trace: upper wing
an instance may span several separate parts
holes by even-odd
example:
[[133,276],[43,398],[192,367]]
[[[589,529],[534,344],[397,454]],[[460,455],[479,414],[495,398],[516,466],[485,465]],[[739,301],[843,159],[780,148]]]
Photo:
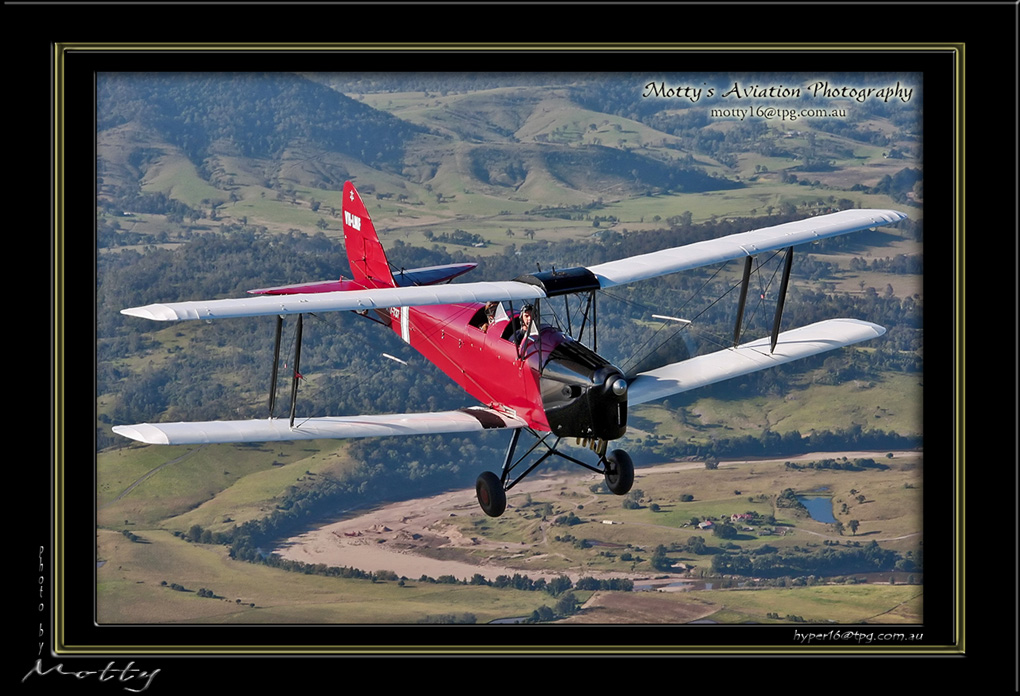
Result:
[[416,306],[457,303],[539,299],[576,290],[579,282],[586,289],[605,288],[808,242],[899,221],[907,217],[899,211],[854,209],[815,217],[600,264],[586,269],[574,269],[590,280],[591,287],[584,286],[585,280],[576,274],[557,289],[547,288],[546,283],[557,284],[557,272],[520,277],[521,281],[481,282],[428,286],[391,287],[373,289],[281,295],[264,295],[242,298],[155,304],[120,310],[124,314],[161,321],[174,320],[260,316],[320,312],[379,309],[397,306]]
[[261,316],[353,310],[357,311],[398,306],[414,306],[472,302],[502,301],[543,298],[545,293],[536,286],[513,281],[468,283],[430,286],[392,287],[374,289],[282,295],[260,295],[243,298],[156,304],[120,310],[124,314],[160,321]]
[[885,333],[885,328],[869,322],[851,319],[830,319],[784,332],[779,335],[775,350],[770,352],[770,336],[739,346],[696,357],[639,374],[629,382],[628,400],[631,405],[636,405],[803,358],[880,336]]
[[743,257],[900,221],[908,216],[896,210],[851,209],[760,229],[600,264],[588,268],[596,276],[601,287],[605,288]]
[[491,429],[516,429],[528,426],[522,419],[484,407],[472,407],[455,411],[428,413],[309,418],[296,420],[293,428],[287,419],[191,422],[142,424],[112,427],[115,433],[147,444],[180,445],[304,440],[311,439],[340,439],[383,436],[467,433]]

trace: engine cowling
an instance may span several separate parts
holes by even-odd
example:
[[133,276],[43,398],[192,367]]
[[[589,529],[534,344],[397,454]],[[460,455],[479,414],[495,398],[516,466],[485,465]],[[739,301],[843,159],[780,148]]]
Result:
[[551,351],[542,368],[540,382],[543,405],[552,433],[557,436],[607,440],[617,439],[625,435],[627,423],[627,382],[622,372],[606,360],[579,342],[568,337]]

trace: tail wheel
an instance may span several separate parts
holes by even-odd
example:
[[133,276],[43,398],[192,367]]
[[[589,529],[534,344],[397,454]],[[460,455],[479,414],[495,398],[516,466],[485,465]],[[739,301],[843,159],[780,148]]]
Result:
[[634,480],[634,467],[630,457],[624,450],[614,450],[606,457],[604,473],[607,487],[616,495],[624,495],[631,490]]
[[478,501],[485,514],[491,517],[500,517],[506,509],[507,497],[500,478],[491,472],[485,471],[476,479],[476,493]]

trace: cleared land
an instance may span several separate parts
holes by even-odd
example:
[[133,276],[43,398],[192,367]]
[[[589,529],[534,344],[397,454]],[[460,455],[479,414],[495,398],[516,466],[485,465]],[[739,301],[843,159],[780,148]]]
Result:
[[[680,554],[676,559],[691,569],[669,574],[650,572],[645,562],[620,560],[624,549],[646,560],[652,548],[695,535],[712,536],[679,521],[689,515],[720,515],[742,510],[757,489],[790,484],[807,491],[828,483],[836,500],[851,488],[868,492],[866,503],[853,502],[862,523],[857,540],[877,540],[885,547],[916,548],[920,527],[920,454],[896,452],[887,471],[788,470],[783,461],[726,462],[716,471],[706,471],[702,463],[690,462],[640,468],[635,486],[655,490],[661,511],[622,509],[619,498],[590,491],[595,478],[570,473],[531,477],[511,494],[506,516],[492,521],[479,511],[472,491],[457,491],[426,499],[386,505],[290,539],[275,550],[283,556],[304,562],[395,573],[404,582],[331,578],[285,571],[231,560],[223,547],[188,543],[163,530],[137,530],[138,542],[110,529],[99,532],[98,606],[100,622],[408,623],[439,615],[472,614],[478,623],[525,615],[556,602],[549,594],[422,581],[421,576],[469,579],[477,572],[489,578],[520,573],[532,578],[627,577],[651,591],[578,593],[585,610],[566,621],[576,623],[782,622],[791,615],[809,621],[914,623],[921,621],[923,588],[901,573],[870,576],[868,584],[746,589],[738,582],[723,590],[718,578],[706,584],[696,569],[711,558]],[[809,546],[855,538],[835,534],[828,525],[798,518],[784,522],[785,535],[738,539],[742,547],[758,544]],[[583,524],[562,528],[537,513],[547,503],[559,511],[571,510],[586,520]],[[567,533],[601,543],[585,550],[555,539]],[[678,490],[694,491],[696,499],[687,503],[668,502]],[[210,589],[212,597],[198,596],[198,589]],[[734,496],[734,485],[741,485],[741,497]],[[875,453],[846,453],[849,458]]]
[[[854,472],[827,470],[786,470],[785,461],[724,462],[718,471],[706,471],[702,462],[690,462],[639,468],[634,488],[655,493],[638,509],[625,509],[618,497],[589,490],[600,481],[597,475],[580,476],[575,472],[549,476],[533,476],[511,491],[505,516],[492,521],[480,512],[472,490],[456,491],[426,499],[391,504],[319,528],[286,541],[276,552],[293,560],[374,570],[390,570],[406,577],[449,573],[465,580],[478,571],[489,577],[516,572],[539,578],[563,574],[575,580],[583,575],[649,580],[648,566],[600,556],[598,550],[586,552],[555,541],[555,537],[568,534],[605,544],[606,548],[633,549],[645,557],[658,544],[669,544],[698,534],[711,541],[711,536],[687,523],[693,517],[717,519],[757,507],[772,512],[767,491],[790,487],[800,491],[830,491],[837,514],[844,501],[861,524],[855,537],[863,541],[875,540],[895,547],[912,548],[920,535],[921,470],[918,453],[898,453],[895,467],[883,472]],[[853,540],[849,532],[842,537],[827,524],[791,515],[777,518],[777,526],[787,528],[779,535],[751,535],[740,544],[786,546]],[[569,527],[555,526],[555,517],[574,511],[585,523]],[[710,558],[683,557],[691,566],[706,565]],[[864,503],[851,498],[849,491],[866,491]],[[694,501],[677,502],[684,493],[694,493]],[[790,461],[811,461],[819,455],[810,455]],[[540,514],[547,502],[554,515]],[[657,512],[649,506],[652,500],[659,501]],[[875,457],[875,453],[847,453],[855,455]]]

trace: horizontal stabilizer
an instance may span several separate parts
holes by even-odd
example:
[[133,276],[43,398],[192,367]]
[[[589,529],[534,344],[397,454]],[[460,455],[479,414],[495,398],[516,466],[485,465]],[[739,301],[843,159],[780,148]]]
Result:
[[774,352],[770,352],[770,337],[765,337],[743,345],[696,357],[639,374],[629,382],[628,399],[631,405],[644,403],[818,354],[880,336],[885,333],[885,328],[869,322],[851,319],[831,319],[780,333]]
[[421,285],[429,285],[445,283],[477,267],[477,263],[465,263],[461,264],[450,264],[412,269],[393,270],[392,275],[396,284],[401,287],[407,287]]
[[[402,269],[391,273],[396,286],[405,287],[445,283],[475,268],[478,264],[472,263],[452,264],[412,269]],[[321,293],[339,291],[366,290],[364,283],[358,281],[341,279],[336,280],[302,283],[249,290],[248,294],[257,295],[272,294],[270,295],[310,293]]]
[[162,423],[113,426],[114,433],[148,444],[183,445],[226,443],[248,443],[320,439],[342,439],[385,436],[466,433],[505,428],[513,429],[527,426],[523,420],[488,408],[473,407],[454,411],[429,413],[306,418],[296,420],[293,428],[287,419]]

